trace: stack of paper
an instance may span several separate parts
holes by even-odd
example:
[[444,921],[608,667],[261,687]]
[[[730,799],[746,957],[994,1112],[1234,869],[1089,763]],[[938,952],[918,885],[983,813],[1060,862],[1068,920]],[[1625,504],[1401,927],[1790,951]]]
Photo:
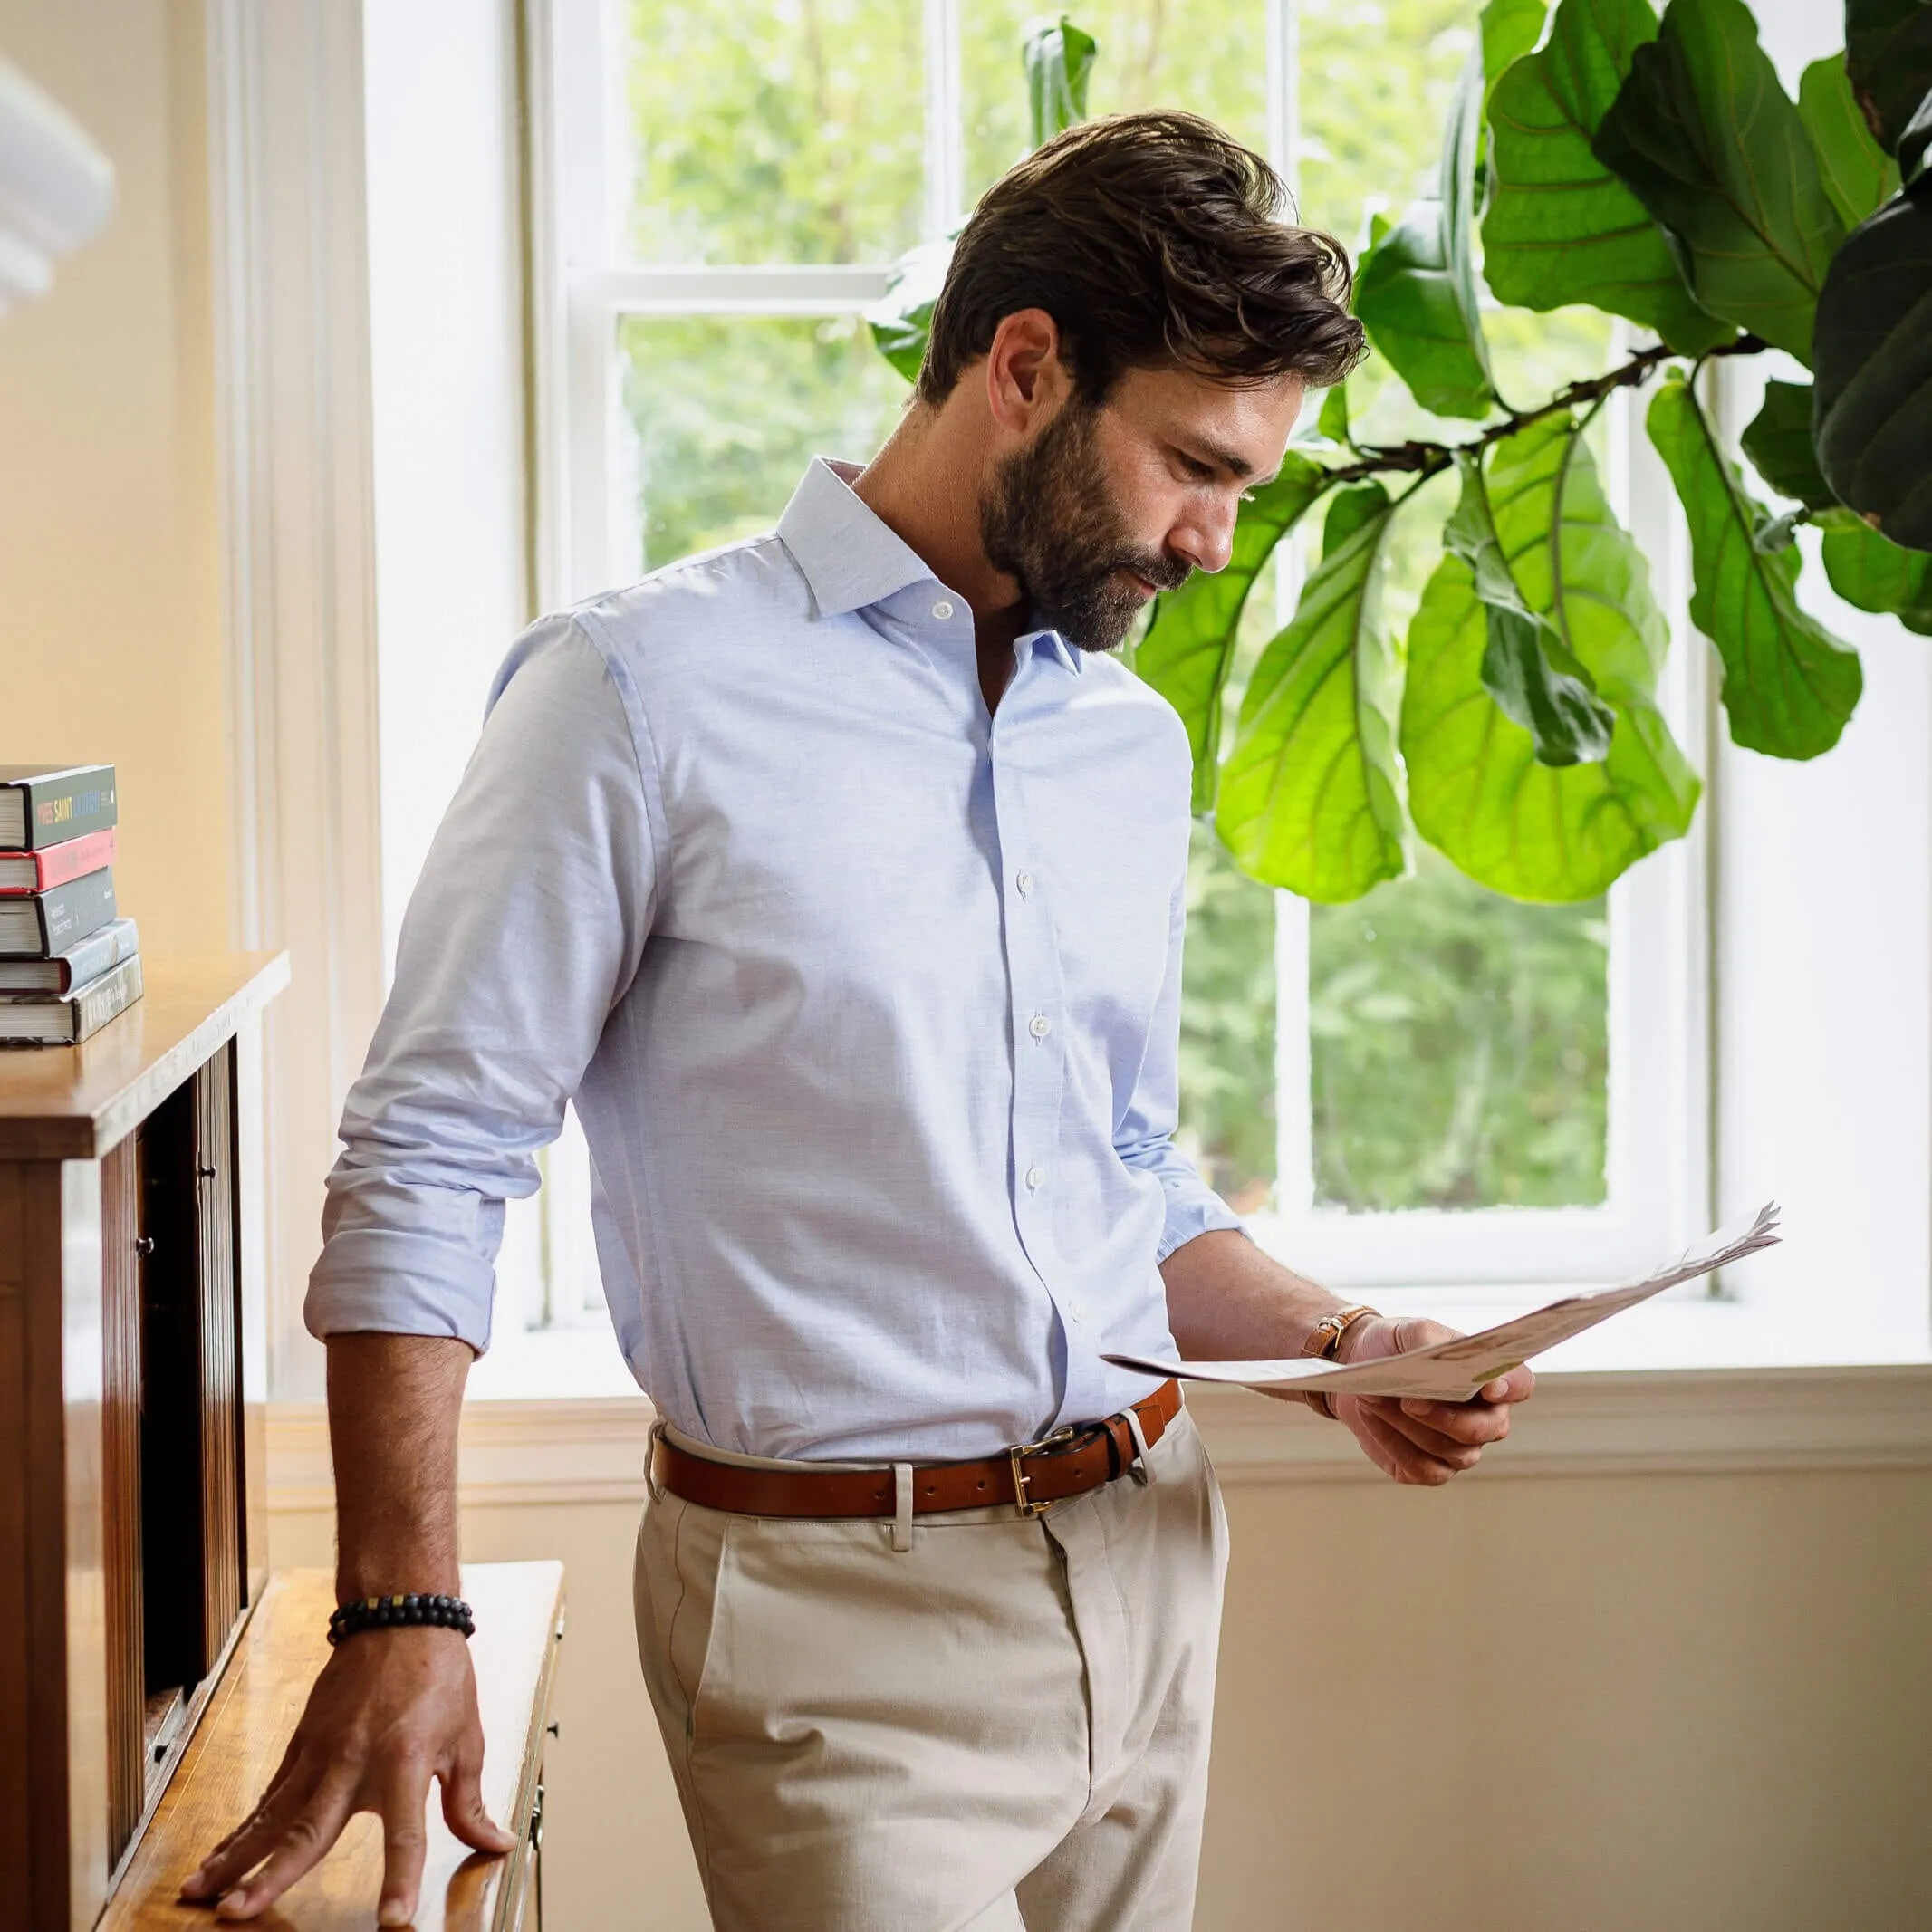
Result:
[[1108,1354],[1108,1362],[1156,1376],[1247,1386],[1274,1392],[1318,1388],[1328,1393],[1456,1401],[1466,1400],[1485,1384],[1545,1350],[1678,1283],[1714,1271],[1778,1242],[1779,1207],[1769,1202],[1751,1222],[1719,1231],[1688,1254],[1636,1283],[1569,1297],[1482,1331],[1395,1356],[1348,1364],[1319,1360],[1193,1361],[1150,1356]]

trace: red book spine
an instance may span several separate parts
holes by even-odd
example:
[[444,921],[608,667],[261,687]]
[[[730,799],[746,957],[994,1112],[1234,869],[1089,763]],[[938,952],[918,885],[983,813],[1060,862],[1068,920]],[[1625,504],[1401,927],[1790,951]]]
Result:
[[112,863],[116,856],[116,828],[111,828],[30,851],[0,851],[0,860],[33,861],[34,876],[32,883],[0,884],[0,897],[23,897],[51,889]]

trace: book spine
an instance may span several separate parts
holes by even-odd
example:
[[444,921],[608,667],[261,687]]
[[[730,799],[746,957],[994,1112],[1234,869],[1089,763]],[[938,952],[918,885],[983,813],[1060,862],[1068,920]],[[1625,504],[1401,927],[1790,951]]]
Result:
[[104,868],[34,899],[41,930],[43,957],[64,952],[115,918],[116,906],[111,870]]
[[27,896],[34,892],[48,890],[111,864],[116,856],[116,831],[111,828],[28,852],[1,856],[24,856],[32,859],[35,876],[33,883],[14,887],[0,886],[0,897]]
[[144,990],[139,958],[135,956],[112,970],[105,977],[82,989],[72,1000],[74,1043],[81,1043],[141,997]]
[[113,766],[100,766],[25,784],[25,850],[39,850],[113,827],[118,820],[116,772]]
[[58,957],[61,977],[58,989],[62,996],[69,995],[138,953],[138,930],[135,920],[119,918]]

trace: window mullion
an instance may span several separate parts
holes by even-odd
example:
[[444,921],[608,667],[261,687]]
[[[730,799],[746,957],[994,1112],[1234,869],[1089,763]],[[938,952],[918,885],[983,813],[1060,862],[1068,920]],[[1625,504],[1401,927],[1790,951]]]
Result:
[[925,187],[923,228],[926,240],[942,239],[960,221],[963,212],[963,149],[958,12],[957,0],[923,0]]

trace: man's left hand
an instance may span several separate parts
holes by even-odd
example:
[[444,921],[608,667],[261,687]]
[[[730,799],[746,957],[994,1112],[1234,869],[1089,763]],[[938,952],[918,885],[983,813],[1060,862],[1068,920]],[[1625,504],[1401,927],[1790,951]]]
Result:
[[[1350,1429],[1370,1460],[1399,1484],[1438,1486],[1478,1462],[1484,1447],[1508,1435],[1512,1405],[1528,1399],[1534,1389],[1534,1373],[1524,1364],[1484,1385],[1472,1398],[1461,1402],[1389,1398],[1331,1397],[1339,1419]],[[1353,1323],[1344,1337],[1340,1357],[1350,1363],[1389,1357],[1455,1339],[1457,1331],[1422,1318],[1379,1316]]]

